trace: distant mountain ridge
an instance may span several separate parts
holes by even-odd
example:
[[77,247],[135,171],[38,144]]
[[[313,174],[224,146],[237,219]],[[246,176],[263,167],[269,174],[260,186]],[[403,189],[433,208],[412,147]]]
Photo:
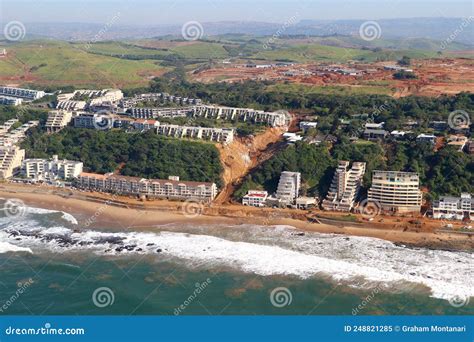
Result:
[[[313,36],[328,36],[339,35],[350,36],[355,39],[359,38],[359,29],[366,20],[302,20],[296,23],[284,24],[273,23],[232,21],[203,23],[204,36],[210,36],[230,34],[246,34],[260,36],[271,36],[275,34]],[[35,38],[42,37],[73,41],[150,38],[169,35],[180,36],[181,32],[181,25],[131,26],[112,25],[104,30],[105,24],[69,23],[25,23],[26,31],[26,38]],[[398,40],[423,38],[442,42],[447,40],[467,45],[466,49],[474,46],[474,17],[465,18],[415,18],[385,19],[375,20],[380,28],[380,40],[387,40],[394,39]]]

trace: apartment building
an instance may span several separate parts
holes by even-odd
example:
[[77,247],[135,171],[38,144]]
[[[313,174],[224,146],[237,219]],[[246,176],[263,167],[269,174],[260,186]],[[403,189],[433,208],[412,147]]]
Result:
[[368,201],[378,202],[383,210],[397,213],[416,212],[420,212],[422,201],[422,193],[419,188],[419,176],[417,173],[392,171],[374,171],[372,178],[372,185],[368,193]]
[[160,124],[157,128],[157,134],[171,137],[180,138],[199,139],[212,141],[216,142],[227,143],[231,143],[234,138],[234,130],[229,128],[213,128],[199,127],[183,126],[168,124]]
[[299,195],[301,183],[301,174],[298,172],[293,172],[286,171],[282,172],[279,180],[278,187],[276,193],[276,198],[279,199],[280,203],[288,206],[289,205],[293,204],[295,200]]
[[1,125],[0,126],[0,134],[2,134],[2,135],[8,132],[14,124],[15,124],[20,120],[16,119],[12,119],[8,120]]
[[461,220],[466,219],[470,220],[474,219],[474,200],[470,193],[462,193],[460,197],[455,197],[445,196],[441,197],[438,201],[434,201],[432,206],[433,218],[438,219],[446,219]]
[[22,98],[9,97],[5,96],[0,96],[0,104],[2,105],[6,105],[17,106],[22,104],[23,100]]
[[19,88],[11,87],[0,87],[0,96],[2,96],[20,98],[26,101],[33,101],[41,98],[45,96],[47,94],[43,91],[40,91],[28,89]]
[[16,146],[11,146],[7,147],[0,147],[0,179],[6,179],[10,178],[16,174],[20,170],[23,160],[25,156],[25,150],[21,149]]
[[176,177],[166,180],[152,179],[115,175],[111,173],[103,175],[83,172],[78,177],[76,183],[79,188],[93,190],[103,192],[108,192],[126,195],[146,196],[149,198],[179,199],[180,200],[192,199],[210,203],[217,195],[217,188],[215,183],[181,181]]
[[351,169],[349,161],[340,161],[336,170],[328,193],[326,198],[322,204],[323,209],[334,211],[349,211],[353,208],[361,187],[366,168],[366,163],[362,162],[353,162]]
[[154,120],[139,119],[131,123],[131,126],[136,130],[142,132],[158,128],[160,124],[158,121]]
[[83,101],[63,100],[59,100],[59,98],[56,107],[56,109],[70,111],[80,111],[85,110],[86,106],[87,106],[87,102]]
[[192,107],[170,108],[148,108],[132,107],[127,109],[126,113],[130,116],[134,118],[141,119],[153,119],[162,117],[167,118],[184,117],[189,116],[192,111]]
[[7,147],[17,145],[23,141],[26,136],[26,132],[31,128],[39,125],[39,121],[30,121],[20,126],[15,129],[11,130],[13,125],[19,121],[16,119],[11,119],[6,122],[0,126],[0,146]]
[[45,126],[48,133],[54,133],[59,131],[65,127],[71,122],[73,115],[73,113],[69,111],[61,110],[57,110],[53,111],[50,111]]
[[192,115],[194,117],[201,117],[217,119],[231,120],[248,121],[256,123],[264,123],[274,127],[281,126],[288,126],[291,118],[287,113],[271,112],[267,112],[246,108],[239,108],[227,107],[212,105],[202,105],[200,106],[195,106]]
[[146,93],[137,95],[132,98],[122,99],[120,105],[124,108],[128,108],[136,106],[141,103],[150,102],[157,102],[164,103],[168,102],[175,103],[181,105],[201,105],[203,100],[193,98],[183,97],[171,95],[167,93]]
[[266,191],[254,190],[249,190],[247,194],[243,197],[242,202],[243,205],[248,206],[259,207],[263,207],[266,205],[266,201],[268,197],[268,192]]
[[66,180],[76,178],[82,173],[83,167],[83,163],[78,161],[64,160],[60,160],[56,154],[50,159],[26,159],[22,161],[21,173],[22,177],[39,181],[45,181]]

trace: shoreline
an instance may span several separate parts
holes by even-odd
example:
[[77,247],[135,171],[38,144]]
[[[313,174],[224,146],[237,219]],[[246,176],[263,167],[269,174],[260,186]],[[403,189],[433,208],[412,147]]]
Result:
[[[66,188],[56,188],[44,186],[23,185],[12,183],[2,183],[0,187],[0,197],[20,200],[29,206],[66,212],[71,214],[78,220],[78,230],[98,227],[121,230],[153,231],[158,226],[175,223],[203,225],[210,224],[227,224],[231,225],[250,224],[269,226],[284,225],[294,227],[302,232],[316,232],[326,234],[336,234],[383,239],[401,245],[433,249],[470,251],[474,251],[474,237],[470,234],[436,231],[427,219],[421,219],[427,222],[424,231],[408,229],[407,220],[384,216],[377,223],[343,221],[339,219],[346,214],[315,211],[311,213],[324,214],[323,224],[308,220],[308,211],[289,209],[256,208],[237,205],[212,205],[198,208],[199,214],[194,213],[194,207],[188,203],[163,200],[146,201],[100,193],[83,192]],[[334,217],[333,221],[328,217]]]

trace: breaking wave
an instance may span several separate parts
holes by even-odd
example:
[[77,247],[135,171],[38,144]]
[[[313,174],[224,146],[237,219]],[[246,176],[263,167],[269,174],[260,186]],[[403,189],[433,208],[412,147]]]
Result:
[[57,222],[48,227],[42,226],[35,220],[29,219],[5,223],[0,220],[0,253],[2,246],[14,246],[25,251],[39,252],[45,249],[56,252],[87,250],[96,254],[112,256],[142,254],[156,255],[157,260],[175,260],[192,268],[227,267],[264,276],[279,275],[297,276],[304,279],[317,276],[329,277],[337,282],[343,282],[351,286],[367,288],[380,284],[389,289],[414,288],[409,284],[415,284],[430,289],[433,297],[447,299],[457,296],[474,297],[472,270],[473,253],[464,252],[436,251],[420,248],[406,248],[381,239],[313,233],[304,233],[287,226],[265,227],[251,225],[194,227],[172,226],[161,227],[162,231],[150,233],[146,232],[107,232],[65,227]]

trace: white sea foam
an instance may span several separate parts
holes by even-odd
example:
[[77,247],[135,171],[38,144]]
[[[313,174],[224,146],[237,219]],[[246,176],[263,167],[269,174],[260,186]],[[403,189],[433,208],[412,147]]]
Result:
[[32,253],[31,249],[29,248],[21,247],[5,242],[0,241],[0,254],[10,252],[27,252]]
[[62,219],[76,225],[79,224],[77,220],[73,215],[63,211],[53,210],[41,208],[31,207],[26,207],[26,212],[30,214],[45,214],[58,213],[62,213]]
[[[96,253],[113,255],[118,254],[146,253],[158,255],[162,258],[171,259],[186,263],[190,267],[232,267],[239,270],[264,276],[277,275],[288,275],[306,278],[322,275],[330,277],[335,281],[358,287],[364,287],[382,284],[388,288],[414,283],[423,285],[430,289],[433,297],[447,299],[457,296],[474,297],[474,289],[472,277],[472,253],[462,252],[436,251],[401,247],[380,239],[311,233],[302,234],[292,228],[280,226],[276,229],[256,226],[212,227],[193,228],[195,233],[189,233],[190,229],[166,227],[166,231],[155,233],[129,232],[111,233],[87,230],[82,232],[75,231],[62,227],[36,227],[34,223],[22,222],[13,225],[5,231],[0,231],[0,241],[8,241],[24,248],[46,248],[57,251],[88,249]],[[16,236],[11,232],[16,230],[20,232],[21,240],[17,240]],[[67,237],[73,243],[64,243],[63,237]],[[31,234],[21,234],[22,229]],[[117,238],[124,243],[116,243]]]

